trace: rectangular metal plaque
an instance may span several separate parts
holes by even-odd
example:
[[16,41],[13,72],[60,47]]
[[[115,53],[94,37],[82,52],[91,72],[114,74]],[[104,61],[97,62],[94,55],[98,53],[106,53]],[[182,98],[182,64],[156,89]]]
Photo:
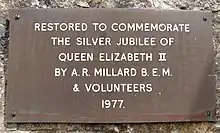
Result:
[[152,122],[191,121],[213,121],[215,118],[215,79],[213,71],[212,17],[210,12],[184,11],[159,11],[139,9],[31,9],[25,10],[12,10],[10,13],[10,37],[7,93],[6,100],[6,114],[5,119],[7,123],[34,122],[102,123]]

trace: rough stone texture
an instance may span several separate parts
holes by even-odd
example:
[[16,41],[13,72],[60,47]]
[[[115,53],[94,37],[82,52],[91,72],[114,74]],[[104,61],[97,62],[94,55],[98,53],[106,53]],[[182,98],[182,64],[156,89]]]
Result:
[[212,11],[213,15],[212,22],[213,20],[213,44],[215,47],[214,52],[215,50],[216,68],[215,70],[217,83],[216,88],[217,96],[217,120],[220,120],[220,0],[0,0],[0,67],[0,133],[100,133],[104,132],[109,133],[216,133],[220,132],[220,122],[212,123],[203,122],[201,123],[166,123],[144,124],[16,124],[11,124],[7,125],[4,123],[4,119],[5,89],[7,71],[8,43],[9,38],[8,31],[8,20],[7,22],[8,14],[8,10],[12,8],[73,8],[71,7],[78,8],[115,8],[113,7],[122,8],[148,8],[152,9],[179,10],[207,10]]

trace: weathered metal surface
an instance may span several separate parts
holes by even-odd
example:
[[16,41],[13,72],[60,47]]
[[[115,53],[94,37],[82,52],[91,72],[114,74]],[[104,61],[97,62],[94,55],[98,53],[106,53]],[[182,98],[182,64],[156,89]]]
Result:
[[[17,122],[60,122],[83,123],[106,123],[149,122],[194,121],[213,121],[215,117],[215,78],[213,72],[213,53],[212,36],[211,13],[207,12],[177,11],[159,11],[135,9],[42,9],[38,10],[32,9],[27,10],[12,10],[10,13],[10,35],[9,58],[7,95],[6,98],[6,113],[5,120],[10,123]],[[64,32],[60,31],[42,32],[33,30],[34,22],[43,22],[47,23],[52,22],[85,22],[91,27],[91,22],[103,22],[109,25],[115,22],[138,22],[167,23],[175,24],[182,23],[186,23],[190,24],[190,33],[178,32],[115,32],[108,30],[104,32],[98,31],[94,32],[90,27],[87,32],[76,32],[72,31]],[[156,55],[159,52],[167,52],[167,62],[154,61],[150,62],[99,62],[96,56],[94,61],[84,62],[63,62],[59,61],[58,56],[60,52],[88,52],[97,55],[101,52],[111,53],[116,52],[120,53],[139,52],[151,52]],[[94,76],[93,70],[100,67],[107,68],[134,68],[138,70],[142,68],[170,68],[172,71],[172,76],[152,76],[116,77],[110,77]],[[146,92],[137,93],[123,92],[117,93],[85,92],[85,84],[96,84],[143,84],[152,83],[153,89],[150,93]],[[169,47],[156,46],[156,47],[137,46],[119,47],[115,45],[118,37],[138,37],[142,38],[146,36],[159,38],[164,37],[175,37],[175,43]],[[110,37],[112,40],[112,45],[108,46],[77,46],[73,40],[78,36],[85,37]],[[83,68],[88,68],[90,72],[91,76],[74,76],[54,77],[54,69],[56,67],[81,70]],[[52,46],[51,36],[63,37],[67,36],[71,37],[71,46]],[[101,100],[124,100],[123,106],[114,108],[101,108]],[[77,93],[73,92],[74,84],[78,84],[81,91]]]

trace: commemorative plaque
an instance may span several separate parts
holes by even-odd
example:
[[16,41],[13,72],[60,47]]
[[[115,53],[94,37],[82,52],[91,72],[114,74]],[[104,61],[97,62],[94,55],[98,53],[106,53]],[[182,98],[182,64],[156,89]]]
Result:
[[211,12],[189,11],[160,11],[140,9],[20,9],[10,10],[10,36],[9,53],[8,78],[6,93],[6,111],[5,120],[9,123],[55,122],[60,123],[120,123],[153,122],[194,121],[215,121],[215,78],[213,70],[212,18]]

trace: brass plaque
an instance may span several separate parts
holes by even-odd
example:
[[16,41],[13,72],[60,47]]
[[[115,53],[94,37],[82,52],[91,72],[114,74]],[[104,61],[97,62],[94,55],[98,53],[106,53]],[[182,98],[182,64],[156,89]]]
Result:
[[11,123],[54,122],[57,123],[119,123],[154,122],[193,121],[215,121],[215,76],[213,72],[212,16],[210,12],[188,11],[161,11],[138,9],[19,9],[10,10],[10,40],[9,51],[8,82],[6,92],[6,113],[5,118],[6,122]]

